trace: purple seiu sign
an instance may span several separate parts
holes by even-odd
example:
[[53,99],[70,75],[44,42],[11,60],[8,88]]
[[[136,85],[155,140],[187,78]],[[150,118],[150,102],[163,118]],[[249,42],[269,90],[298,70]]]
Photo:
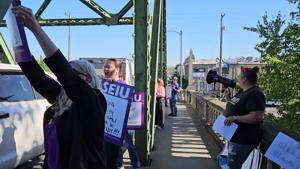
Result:
[[104,136],[105,140],[114,144],[121,145],[123,144],[124,134],[125,129],[126,131],[127,122],[131,104],[132,100],[133,92],[134,87],[121,83],[115,82],[111,82],[103,79],[102,82],[102,92],[104,95],[106,99],[107,103],[107,111],[106,111]]
[[140,130],[144,128],[144,92],[138,92],[133,94],[133,99],[131,105],[131,107],[128,119],[127,125],[127,129],[134,130]]
[[15,6],[19,6],[21,4],[20,1],[21,0],[13,0],[7,12],[6,19],[7,26],[11,37],[12,38],[14,54],[15,56],[15,61],[19,63],[19,62],[23,62],[32,61],[33,59],[30,52],[27,41],[27,39],[25,34],[24,25],[21,19],[20,18],[15,16],[11,9]]

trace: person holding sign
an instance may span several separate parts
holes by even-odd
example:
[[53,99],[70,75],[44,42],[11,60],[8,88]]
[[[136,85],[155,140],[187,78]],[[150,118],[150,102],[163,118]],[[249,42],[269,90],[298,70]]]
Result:
[[[44,117],[44,136],[45,156],[44,169],[105,169],[105,157],[103,144],[104,136],[104,121],[107,104],[103,95],[100,91],[100,82],[96,74],[95,68],[90,63],[79,61],[68,62],[60,51],[43,30],[37,21],[31,9],[21,6],[15,6],[12,10],[16,17],[18,22],[23,22],[28,29],[34,34],[43,50],[46,57],[44,61],[51,70],[56,76],[60,84],[46,76],[44,72],[30,53],[24,53],[16,60],[34,88],[53,105],[46,110]],[[24,39],[24,34],[21,38],[23,46],[26,42]],[[21,46],[17,49],[19,50],[23,47]],[[17,34],[20,32],[13,32]]]
[[[115,144],[108,141],[106,141],[107,161],[107,168],[110,169],[119,169],[123,168],[123,152],[121,146]],[[104,67],[104,71],[105,77],[103,78],[110,81],[114,81],[120,83],[125,83],[120,77],[121,64],[115,59],[109,59],[105,61]],[[135,146],[133,143],[133,138],[132,140],[133,135],[133,131],[132,131],[125,129],[124,134],[124,141],[128,149],[132,165],[134,169],[140,169],[141,165],[139,160]]]
[[[120,108],[119,111],[114,112],[116,116],[120,117],[124,117],[123,119],[119,119],[116,123],[118,124],[118,126],[122,125],[121,133],[122,131],[121,137],[122,135],[124,136],[124,140],[128,148],[133,167],[136,169],[140,169],[140,164],[136,150],[132,140],[132,136],[133,132],[126,129],[126,124],[128,116],[126,116],[126,112],[120,110],[126,110],[126,107],[130,106],[131,102],[127,102],[129,103],[123,107],[120,107]],[[114,169],[121,168],[123,164],[123,154],[121,148],[121,146],[123,142],[123,137],[119,138],[118,137],[118,142],[111,140],[107,135],[105,142],[106,146],[107,162],[107,168],[110,169]],[[119,62],[115,59],[109,59],[105,61],[104,68],[104,72],[105,76],[104,79],[113,82],[118,82],[116,83],[126,85],[124,81],[120,78],[120,72],[121,66]],[[120,106],[121,102],[117,102],[116,104]],[[124,122],[124,126],[120,123]],[[107,99],[108,103],[111,100]],[[130,108],[129,110],[128,108],[128,114],[129,112]],[[121,145],[120,143],[121,140]]]
[[[107,59],[104,64],[104,79],[105,79],[109,81],[114,82],[124,83],[124,81],[120,79],[119,80],[120,63],[115,59]],[[106,140],[105,141],[106,160],[106,163],[107,169],[118,169],[117,163],[118,165],[118,159],[119,151],[121,148],[121,146],[110,142]]]
[[262,132],[261,125],[263,120],[263,116],[265,109],[265,97],[262,91],[257,85],[258,74],[259,68],[257,67],[251,68],[245,68],[241,67],[241,76],[239,82],[241,89],[228,103],[227,102],[225,116],[227,117],[223,123],[228,126],[234,121],[238,126],[237,130],[227,144],[229,145],[228,152],[227,162],[230,169],[240,169],[243,163],[254,148],[258,145],[261,140],[262,136]]

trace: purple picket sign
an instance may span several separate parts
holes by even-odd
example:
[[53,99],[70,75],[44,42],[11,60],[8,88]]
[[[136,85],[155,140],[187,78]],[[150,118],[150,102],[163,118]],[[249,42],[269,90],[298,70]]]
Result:
[[129,116],[129,118],[127,124],[127,129],[134,130],[140,130],[144,129],[144,100],[145,100],[144,96],[144,92],[138,92],[133,94],[133,100],[131,106],[131,110]]
[[107,102],[107,110],[105,120],[105,127],[104,136],[105,140],[114,144],[121,145],[123,145],[123,141],[126,128],[133,94],[134,87],[129,85],[123,84],[125,83],[112,82],[102,79],[102,90],[101,90],[105,97]]
[[27,41],[26,35],[25,34],[24,25],[22,21],[19,17],[16,17],[14,13],[11,11],[12,7],[21,5],[20,0],[13,0],[12,3],[7,12],[6,23],[13,42],[13,48],[15,57],[15,61],[19,63],[19,62],[23,62],[32,61],[33,59],[31,55]]

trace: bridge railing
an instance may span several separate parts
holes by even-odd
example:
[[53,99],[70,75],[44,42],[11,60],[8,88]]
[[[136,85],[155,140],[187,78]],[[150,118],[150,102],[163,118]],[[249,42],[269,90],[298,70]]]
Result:
[[[224,142],[224,138],[217,134],[212,130],[212,126],[216,119],[225,109],[226,103],[222,102],[217,99],[200,95],[197,91],[187,90],[183,92],[186,104],[194,109],[195,112],[201,117],[201,121],[204,122],[205,126],[208,130],[213,136],[219,145],[219,146],[223,146]],[[279,132],[283,132],[294,139],[300,142],[300,135],[292,131],[287,130],[280,127],[270,122],[265,121],[262,126],[263,130],[263,138],[259,147],[259,150],[263,155]],[[264,157],[263,156],[261,169],[280,169],[281,167],[274,163],[270,160]]]

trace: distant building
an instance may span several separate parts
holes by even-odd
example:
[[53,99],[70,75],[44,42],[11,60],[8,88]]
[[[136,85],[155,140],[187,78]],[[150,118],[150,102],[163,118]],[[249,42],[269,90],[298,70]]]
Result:
[[223,63],[223,69],[221,70],[225,70],[223,74],[224,75],[225,75],[229,78],[234,79],[238,79],[240,75],[241,69],[241,67],[246,67],[251,68],[256,66],[260,68],[267,64],[261,61],[263,60],[259,59],[256,59],[252,57],[246,57],[248,58],[241,57],[240,58],[228,59],[224,60]]
[[[215,60],[210,60],[200,59],[202,60],[197,60],[193,62],[192,74],[192,78],[193,80],[191,84],[192,84],[194,90],[200,91],[203,93],[209,93],[213,92],[214,88],[213,84],[210,84],[210,85],[206,83],[206,78],[208,71],[212,69],[216,69],[217,65],[217,61]],[[189,66],[188,62],[186,63],[185,64],[185,69],[187,70],[185,76],[188,77],[189,73],[189,71],[188,66]]]
[[[206,79],[207,74],[209,70],[215,70],[219,73],[219,59],[193,59],[194,57],[192,52],[191,50],[190,55],[192,54],[193,63],[192,72],[191,71],[192,79],[192,89],[196,90],[204,94],[209,94],[218,93],[219,87],[217,83],[215,87],[214,84],[207,84]],[[261,67],[265,65],[260,59],[256,59],[252,57],[246,57],[248,58],[241,57],[240,58],[228,59],[223,60],[222,63],[222,76],[224,76],[231,79],[238,79],[240,74],[240,70],[242,66],[245,67],[252,67],[257,66],[261,68]],[[185,77],[188,77],[190,73],[189,70],[189,58],[190,57],[186,58],[184,63],[185,73]]]

